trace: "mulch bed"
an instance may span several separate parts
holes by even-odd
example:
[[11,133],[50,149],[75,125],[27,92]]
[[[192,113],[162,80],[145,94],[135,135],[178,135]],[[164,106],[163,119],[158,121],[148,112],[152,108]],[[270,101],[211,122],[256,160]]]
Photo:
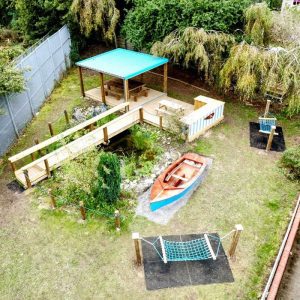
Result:
[[[260,149],[266,149],[269,134],[260,133],[259,130],[259,123],[251,122],[249,122],[250,140],[250,146],[253,147]],[[285,142],[282,127],[277,126],[279,127],[276,127],[276,133],[278,133],[278,135],[274,135],[273,142],[272,141],[271,151],[283,152],[286,148],[285,146]]]
[[[198,285],[235,282],[230,268],[228,260],[221,243],[220,247],[219,254],[216,260],[211,259],[199,261],[190,261],[172,262],[164,263],[158,255],[153,246],[142,240],[142,246],[144,269],[146,286],[147,290],[153,290],[193,285]],[[203,237],[203,234],[192,234],[188,235],[179,235],[163,236],[164,239],[172,241],[186,241]],[[215,252],[218,246],[218,241],[210,238],[211,245]],[[145,239],[152,242],[158,237],[146,237]],[[217,234],[213,233],[212,235],[218,236]],[[161,251],[159,247],[157,251]]]

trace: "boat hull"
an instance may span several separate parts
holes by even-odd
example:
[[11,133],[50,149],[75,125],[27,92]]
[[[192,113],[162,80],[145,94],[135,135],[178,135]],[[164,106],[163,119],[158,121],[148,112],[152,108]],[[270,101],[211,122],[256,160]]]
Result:
[[[153,212],[161,208],[181,199],[189,193],[197,188],[201,181],[201,176],[207,166],[206,162],[206,158],[193,153],[189,153],[184,155],[170,166],[157,178],[152,188],[150,198],[150,208]],[[172,173],[172,170],[176,170],[176,166],[181,162],[182,163],[190,159],[197,163],[201,163],[201,169],[197,170],[197,174],[190,180],[181,177],[179,178],[184,179],[187,181],[177,187],[168,186],[168,183],[165,182],[165,179],[170,172]],[[192,168],[191,166],[182,167],[183,170],[188,167],[188,168]],[[165,193],[164,189],[168,190]],[[162,193],[161,197],[158,196]]]

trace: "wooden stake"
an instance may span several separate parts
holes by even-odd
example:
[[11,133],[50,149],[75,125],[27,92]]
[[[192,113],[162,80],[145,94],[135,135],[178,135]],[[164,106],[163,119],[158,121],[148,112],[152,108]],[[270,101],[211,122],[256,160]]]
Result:
[[47,177],[50,178],[51,176],[51,174],[48,160],[46,159],[45,158],[44,162],[46,170]]
[[80,84],[81,94],[84,98],[85,96],[84,85],[83,81],[82,72],[82,68],[80,67],[78,68],[79,74]]
[[271,148],[274,135],[275,134],[276,126],[272,126],[271,129],[271,134],[270,132],[269,136],[266,149],[267,152],[270,151]]
[[105,127],[103,128],[104,142],[107,143],[108,143],[108,132],[107,127]]
[[271,100],[267,100],[266,109],[265,107],[264,117],[266,118],[268,115],[270,106]]
[[144,120],[143,115],[143,110],[142,106],[139,110],[139,113],[140,123],[143,123]]
[[120,231],[121,227],[120,217],[120,213],[119,210],[115,210],[114,216],[115,214],[115,226],[117,231]]
[[54,135],[54,133],[53,129],[52,124],[51,122],[48,122],[48,125],[51,137],[55,136]]
[[53,190],[49,189],[50,201],[50,202],[52,209],[55,209],[56,207],[56,201],[52,193],[52,191]]
[[67,126],[68,125],[70,124],[69,117],[67,111],[68,110],[64,110],[64,114]]
[[236,226],[235,224],[235,231],[233,235],[231,245],[229,250],[229,254],[230,258],[233,258],[235,253],[236,249],[240,236],[240,235],[243,230],[243,226],[241,224],[237,224]]
[[167,88],[168,72],[168,63],[164,64],[164,75],[163,88],[163,92],[166,93],[167,93]]
[[28,170],[24,170],[23,173],[26,181],[27,187],[27,188],[31,188],[32,186],[31,182],[29,177]]
[[[37,138],[35,138],[34,141],[37,146],[39,143],[39,139]],[[42,156],[42,152],[40,148],[38,151],[39,156]]]
[[160,130],[161,129],[163,129],[163,118],[160,114],[159,119]]
[[83,201],[81,201],[79,202],[81,215],[82,216],[82,220],[86,220],[86,211],[85,210]]
[[136,262],[139,267],[142,263],[140,247],[140,244],[139,239],[140,241],[139,233],[135,232],[133,233],[132,234],[132,238],[134,241],[135,250],[136,254]]
[[105,94],[104,85],[104,80],[103,73],[100,73],[100,77],[101,91],[101,98],[103,103],[106,104]]

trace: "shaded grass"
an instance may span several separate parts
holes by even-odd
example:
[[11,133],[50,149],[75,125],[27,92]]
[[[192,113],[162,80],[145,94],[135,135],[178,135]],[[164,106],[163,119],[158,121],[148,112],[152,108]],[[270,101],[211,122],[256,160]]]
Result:
[[[84,225],[77,222],[80,217],[78,211],[65,212],[61,211],[39,210],[32,194],[26,192],[26,200],[32,203],[21,217],[14,218],[0,232],[1,241],[0,250],[1,271],[0,291],[3,298],[12,299],[52,299],[56,298],[71,299],[138,299],[256,299],[260,293],[265,277],[278,248],[299,188],[296,183],[286,179],[276,164],[281,154],[275,153],[267,154],[263,151],[249,147],[248,121],[257,119],[258,114],[254,109],[229,101],[225,107],[225,121],[213,129],[205,136],[186,147],[192,151],[211,156],[213,160],[213,164],[205,181],[193,195],[186,206],[180,210],[166,226],[155,224],[141,217],[135,217],[129,227],[129,231],[123,229],[120,235],[108,230],[104,220],[91,217]],[[236,223],[242,223],[245,229],[237,249],[237,260],[230,262],[235,280],[232,284],[193,286],[149,292],[145,290],[143,270],[133,266],[134,254],[130,231],[138,231],[144,236],[171,234],[197,233],[207,231],[218,231],[221,235],[231,230]],[[77,75],[73,69],[53,94],[56,97],[52,104],[47,102],[26,132],[14,150],[21,149],[28,143],[25,136],[39,136],[44,137],[47,132],[42,125],[64,109],[58,105],[62,96],[74,92],[74,98],[65,101],[71,106],[77,104],[76,99],[81,103],[77,81]],[[288,145],[293,144],[295,136],[300,134],[294,121],[282,120],[283,124],[289,124],[284,128]],[[192,98],[192,94],[181,94],[181,99]],[[225,249],[228,250],[230,239],[223,241]],[[95,85],[97,78],[91,77],[91,84]],[[73,84],[76,92],[72,89]]]

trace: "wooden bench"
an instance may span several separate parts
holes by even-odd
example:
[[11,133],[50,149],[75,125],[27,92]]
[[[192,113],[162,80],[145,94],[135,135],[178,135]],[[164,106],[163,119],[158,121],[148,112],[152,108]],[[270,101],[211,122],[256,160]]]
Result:
[[145,88],[143,87],[139,90],[132,90],[130,94],[130,98],[131,96],[136,103],[138,97],[142,96],[146,97],[148,96],[149,88]]
[[172,116],[175,114],[164,109],[156,108],[155,110],[157,114],[160,113],[166,114]]

